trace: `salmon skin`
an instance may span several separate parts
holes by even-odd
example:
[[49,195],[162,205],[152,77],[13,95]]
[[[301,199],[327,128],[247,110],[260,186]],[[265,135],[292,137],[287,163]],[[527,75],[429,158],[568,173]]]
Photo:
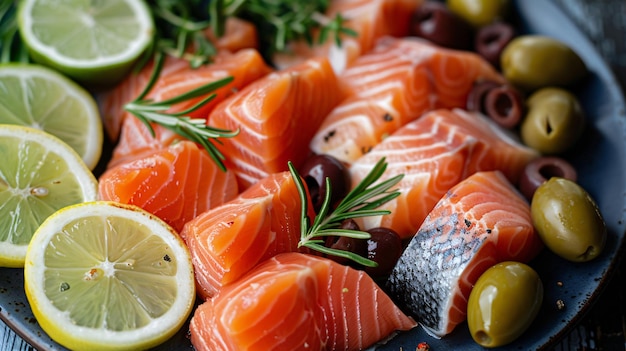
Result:
[[179,232],[183,229],[184,224],[209,209],[233,199],[239,193],[234,173],[229,171],[223,172],[205,151],[190,141],[180,141],[160,150],[156,150],[144,157],[109,168],[99,178],[99,198],[138,206],[160,218]]
[[542,244],[532,225],[529,204],[500,171],[475,173],[448,191],[436,205],[410,242],[392,272],[386,284],[391,296],[401,305],[406,307],[428,333],[438,338],[448,334],[466,318],[467,301],[474,283],[484,271],[496,263],[508,260],[527,262],[534,258],[542,248]]
[[[300,237],[301,202],[297,188],[289,171],[270,175],[244,191],[234,199],[197,216],[184,227],[181,236],[189,248],[194,266],[198,293],[204,299],[212,297],[223,287],[235,281],[261,262],[279,253],[297,251]],[[308,209],[313,208],[309,203]]]
[[237,174],[240,189],[245,189],[261,179],[271,174],[288,170],[288,161],[292,162],[296,168],[301,166],[309,155],[309,142],[324,118],[341,99],[339,87],[335,73],[325,58],[316,58],[287,69],[274,72],[252,83],[220,104],[210,113],[208,124],[216,128],[240,131],[235,137],[222,139],[220,144],[215,144],[226,157],[225,164]]
[[381,158],[385,156],[388,165],[379,182],[400,174],[405,174],[397,188],[401,195],[380,207],[392,212],[388,215],[357,219],[362,228],[367,229],[380,226],[392,228],[404,239],[412,237],[440,198],[452,187],[475,172],[500,170],[514,185],[528,162],[539,156],[537,152],[523,145],[503,129],[482,115],[459,109],[442,109],[432,111],[402,127],[353,163],[350,169],[352,185],[358,184]]
[[363,350],[398,330],[405,331],[413,328],[416,324],[412,319],[404,314],[367,274],[325,258],[299,253],[284,253],[267,260],[233,284],[225,288],[215,297],[203,303],[196,309],[190,324],[191,341],[197,351],[258,350]]
[[[272,61],[276,67],[283,69],[301,63],[306,60],[315,57],[327,57],[336,73],[340,73],[348,67],[360,56],[372,49],[378,39],[384,36],[404,37],[408,35],[411,16],[424,0],[335,0],[330,2],[325,14],[327,18],[334,19],[339,14],[345,20],[341,25],[358,33],[356,37],[342,33],[340,36],[341,42],[339,46],[330,34],[324,43],[311,46],[306,40],[289,42],[287,50],[277,53],[272,57]],[[315,43],[319,41],[318,33],[313,35]]]
[[383,37],[377,43],[373,50],[356,59],[354,63],[338,76],[346,97],[324,120],[322,125],[316,133],[310,145],[312,151],[319,154],[329,154],[349,165],[402,126],[416,119],[428,111],[440,108],[464,108],[469,94],[475,82],[486,80],[504,82],[503,78],[490,64],[475,53],[441,48],[419,38],[405,38]]

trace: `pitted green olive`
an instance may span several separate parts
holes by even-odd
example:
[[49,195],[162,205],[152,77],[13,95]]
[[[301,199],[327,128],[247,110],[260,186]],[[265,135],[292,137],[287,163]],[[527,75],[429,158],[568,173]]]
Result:
[[536,35],[523,35],[512,40],[504,49],[501,56],[501,68],[504,75],[511,84],[525,91],[530,91],[549,86],[568,86],[579,80],[588,73],[586,65],[575,51],[565,44],[555,39],[546,36]]
[[531,324],[537,315],[541,306],[543,298],[543,285],[539,276],[530,266],[517,262],[507,261],[492,266],[480,276],[470,294],[468,301],[467,321],[470,333],[475,342],[484,347],[498,347],[508,344],[518,338]]
[[567,179],[558,177],[553,177],[537,188],[531,200],[531,212],[532,220],[538,234],[548,249],[565,259],[576,262],[584,262],[596,258],[603,250],[607,236],[605,222],[595,202],[587,192],[577,183]]
[[447,0],[446,4],[450,11],[451,11],[477,28],[490,24],[496,21],[505,19],[509,14],[511,10],[511,0]]
[[571,147],[580,137],[583,131],[585,123],[585,116],[578,99],[572,94],[564,89],[548,87],[538,90],[529,97],[526,102],[527,112],[521,124],[521,138],[524,143],[544,154],[552,155],[562,153]]

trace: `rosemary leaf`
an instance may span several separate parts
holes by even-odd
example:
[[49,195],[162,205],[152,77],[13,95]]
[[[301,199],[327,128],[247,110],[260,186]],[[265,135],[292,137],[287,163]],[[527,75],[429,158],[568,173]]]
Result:
[[[220,138],[227,138],[236,136],[239,132],[210,127],[205,120],[200,118],[192,118],[187,116],[216,97],[210,93],[231,82],[233,78],[227,77],[204,85],[181,94],[172,98],[161,101],[153,101],[146,98],[158,80],[164,61],[164,56],[161,52],[156,54],[154,68],[150,76],[148,83],[136,99],[124,105],[125,110],[131,113],[146,125],[153,137],[156,135],[152,123],[157,124],[174,132],[184,138],[200,144],[208,153],[222,171],[227,170],[222,160],[226,159],[211,140],[216,140]],[[203,96],[207,95],[191,107],[178,113],[171,113],[167,112],[173,105]]]
[[381,158],[370,172],[332,211],[330,202],[332,190],[330,180],[326,177],[326,193],[321,208],[311,224],[308,215],[308,199],[303,181],[291,162],[287,164],[297,187],[301,204],[301,236],[297,247],[306,247],[327,254],[346,258],[365,266],[376,267],[376,262],[360,256],[352,252],[326,247],[323,240],[315,238],[328,237],[347,237],[359,239],[370,239],[370,234],[364,231],[344,229],[340,228],[342,222],[348,219],[389,214],[388,210],[376,210],[379,206],[397,197],[401,193],[390,190],[402,179],[403,175],[399,175],[383,181],[378,184],[373,185],[382,175],[386,169],[385,158]]

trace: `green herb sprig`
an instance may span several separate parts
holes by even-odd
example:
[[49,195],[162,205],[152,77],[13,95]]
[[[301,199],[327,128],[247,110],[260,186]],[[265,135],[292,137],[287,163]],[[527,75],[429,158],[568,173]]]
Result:
[[390,214],[389,210],[382,210],[376,209],[400,195],[400,191],[389,191],[402,179],[403,174],[398,175],[374,185],[386,170],[387,164],[383,156],[364,179],[344,197],[340,203],[331,212],[331,196],[332,192],[330,179],[326,177],[326,194],[322,205],[312,224],[308,216],[308,201],[304,183],[291,162],[287,165],[297,186],[302,206],[301,217],[301,237],[297,247],[305,247],[326,254],[346,258],[364,266],[374,267],[378,264],[353,252],[326,247],[323,238],[331,236],[356,238],[365,240],[370,238],[370,234],[364,231],[344,229],[340,228],[342,222],[347,219]]
[[[330,35],[338,45],[341,45],[341,35],[358,36],[355,31],[345,26],[345,19],[339,14],[333,18],[329,18],[324,14],[331,2],[327,0],[240,0],[215,0],[210,2],[210,11],[212,22],[212,28],[217,35],[222,35],[224,31],[225,19],[232,16],[248,20],[257,27],[264,56],[269,58],[275,52],[281,52],[286,50],[289,41],[305,39],[311,46],[325,42]],[[319,29],[319,34],[315,40],[314,32]]]
[[208,126],[205,119],[199,118],[193,118],[186,116],[215,98],[216,94],[212,94],[207,96],[193,106],[183,111],[177,113],[165,112],[175,104],[208,94],[232,81],[233,77],[228,77],[204,85],[169,99],[157,102],[146,98],[158,79],[164,62],[164,54],[158,54],[155,59],[155,66],[147,85],[137,98],[126,104],[124,108],[142,121],[149,129],[153,137],[156,135],[151,124],[153,122],[173,131],[179,135],[199,144],[206,150],[221,170],[225,171],[224,157],[211,140],[219,142],[218,138],[227,138],[236,136],[239,131],[224,130]]
[[150,57],[156,52],[162,52],[175,57],[187,60],[192,68],[196,68],[211,61],[217,53],[217,49],[205,34],[205,30],[212,26],[208,16],[208,10],[206,6],[206,1],[196,0],[149,0],[149,4],[154,18],[157,30],[151,50],[143,57]]

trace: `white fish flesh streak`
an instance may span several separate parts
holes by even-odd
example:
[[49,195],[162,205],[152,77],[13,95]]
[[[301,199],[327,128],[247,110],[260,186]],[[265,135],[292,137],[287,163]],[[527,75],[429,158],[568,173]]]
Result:
[[498,171],[476,173],[453,187],[436,205],[406,248],[386,283],[390,296],[416,318],[417,322],[431,335],[438,338],[445,336],[466,319],[467,299],[476,280],[485,270],[496,263],[508,260],[528,262],[541,250],[542,244],[535,232],[531,221],[529,205],[509,181]]

